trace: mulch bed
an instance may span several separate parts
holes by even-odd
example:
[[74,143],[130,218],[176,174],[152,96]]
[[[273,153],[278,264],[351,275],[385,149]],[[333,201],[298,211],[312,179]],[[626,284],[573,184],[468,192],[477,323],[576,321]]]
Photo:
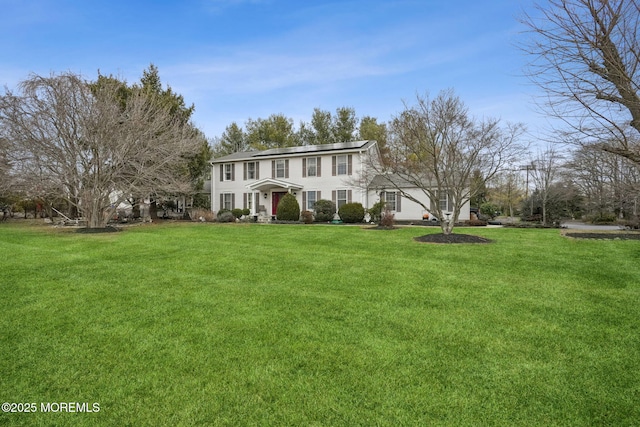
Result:
[[479,236],[464,234],[453,234],[446,235],[442,233],[437,233],[435,234],[431,234],[415,237],[414,240],[425,243],[446,244],[473,243],[478,243],[483,244],[490,243],[493,241]]
[[627,240],[640,240],[640,233],[617,233],[619,232],[606,233],[584,232],[585,233],[577,232],[568,232],[563,234],[568,237],[583,239],[616,240],[614,239]]
[[119,232],[120,230],[121,229],[111,226],[106,226],[108,227],[100,228],[89,228],[85,227],[77,228],[76,231],[77,233],[86,234],[104,233]]

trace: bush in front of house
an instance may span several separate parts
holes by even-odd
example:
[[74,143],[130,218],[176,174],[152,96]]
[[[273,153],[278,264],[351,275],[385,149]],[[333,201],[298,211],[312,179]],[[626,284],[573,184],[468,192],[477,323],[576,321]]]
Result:
[[369,207],[368,212],[370,216],[370,221],[376,223],[380,221],[381,219],[382,213],[384,210],[386,204],[385,201],[380,200],[376,203],[370,208]]
[[231,210],[232,215],[233,214],[235,218],[239,219],[243,214],[243,209],[237,208],[235,208]]
[[292,194],[288,193],[280,199],[277,207],[276,214],[276,219],[284,221],[298,221],[300,218],[300,207],[298,202],[296,198]]
[[232,212],[230,211],[225,209],[221,209],[217,214],[217,221],[222,223],[229,222],[235,222],[236,218]]
[[313,206],[314,211],[315,221],[320,222],[327,222],[332,220],[334,215],[336,211],[336,207],[334,203],[330,200],[321,199],[315,202]]
[[380,227],[389,228],[393,228],[395,224],[395,216],[392,212],[392,211],[387,208],[386,206],[381,215],[381,219],[379,225]]
[[346,203],[340,207],[338,213],[341,219],[345,223],[361,223],[364,218],[365,212],[364,208],[361,203],[354,202],[352,203]]
[[195,208],[192,210],[191,217],[191,221],[208,222],[213,222],[215,219],[214,213],[207,209],[199,208]]
[[301,221],[305,223],[305,224],[309,224],[313,223],[314,219],[313,216],[313,212],[307,210],[303,210],[301,213]]

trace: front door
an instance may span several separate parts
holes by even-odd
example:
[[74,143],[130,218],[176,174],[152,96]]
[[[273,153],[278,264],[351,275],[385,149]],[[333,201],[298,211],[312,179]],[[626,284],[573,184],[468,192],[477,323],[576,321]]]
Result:
[[279,202],[283,196],[287,194],[287,192],[272,192],[272,215],[275,216],[277,212],[277,207]]

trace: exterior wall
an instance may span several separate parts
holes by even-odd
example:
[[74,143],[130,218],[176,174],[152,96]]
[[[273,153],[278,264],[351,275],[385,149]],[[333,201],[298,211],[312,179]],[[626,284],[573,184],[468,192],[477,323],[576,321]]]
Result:
[[[220,194],[229,193],[233,194],[233,208],[245,208],[245,193],[252,194],[253,205],[251,209],[252,213],[257,213],[260,205],[264,206],[266,213],[270,215],[273,209],[272,202],[272,192],[289,192],[295,195],[302,210],[308,209],[303,203],[306,198],[302,193],[311,191],[320,192],[320,199],[332,200],[334,196],[333,191],[346,190],[351,197],[348,201],[360,203],[367,207],[368,193],[354,184],[362,169],[366,152],[332,152],[327,154],[309,153],[303,156],[281,156],[262,159],[256,158],[225,163],[213,163],[212,168],[212,211],[217,211],[222,208]],[[333,175],[333,156],[346,155],[351,157],[350,175]],[[297,187],[289,189],[267,184],[259,190],[252,190],[246,187],[268,178],[293,184]],[[310,177],[303,170],[303,165],[308,158],[320,158],[320,176]],[[287,175],[283,177],[273,177],[272,162],[277,159],[283,159],[288,162]],[[259,163],[257,179],[244,179],[244,165],[247,161]],[[225,164],[233,165],[232,181],[220,181],[221,171]],[[256,207],[256,193],[258,202]]]
[[[399,204],[400,210],[393,210],[396,220],[415,221],[422,220],[423,214],[428,213],[421,205],[401,195],[398,202],[398,190],[390,188],[386,192],[396,192],[396,205]],[[431,204],[428,199],[420,189],[405,189],[405,191],[418,200],[423,200],[426,206],[431,207]],[[462,207],[458,221],[470,220],[470,203],[468,202]],[[369,192],[369,198],[371,202],[369,207],[375,203],[379,202],[381,197],[379,190]]]

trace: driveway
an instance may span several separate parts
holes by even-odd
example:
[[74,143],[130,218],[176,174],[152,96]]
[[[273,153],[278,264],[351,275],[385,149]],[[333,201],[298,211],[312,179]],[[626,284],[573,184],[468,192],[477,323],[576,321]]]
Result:
[[621,230],[621,227],[617,225],[598,225],[592,224],[576,221],[567,221],[562,223],[561,222],[561,226],[568,229],[583,230],[611,231],[617,231]]

